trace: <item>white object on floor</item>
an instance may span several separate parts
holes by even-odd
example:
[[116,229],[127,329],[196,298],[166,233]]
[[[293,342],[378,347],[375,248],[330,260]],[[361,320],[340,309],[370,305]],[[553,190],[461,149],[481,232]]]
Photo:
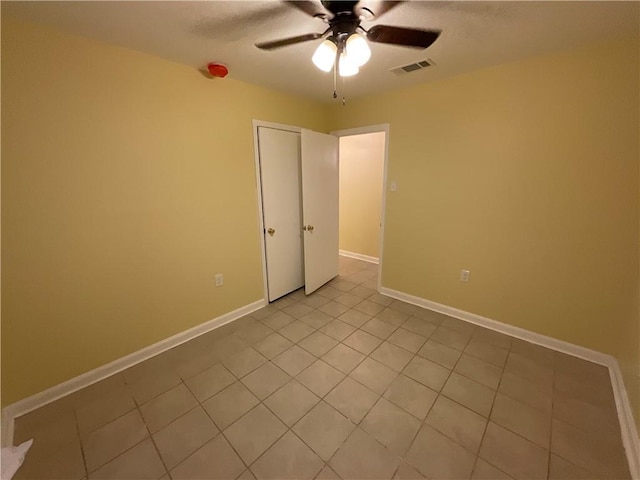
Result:
[[11,480],[24,461],[27,452],[33,443],[33,438],[16,447],[9,447],[1,448],[0,462],[1,464],[1,480]]

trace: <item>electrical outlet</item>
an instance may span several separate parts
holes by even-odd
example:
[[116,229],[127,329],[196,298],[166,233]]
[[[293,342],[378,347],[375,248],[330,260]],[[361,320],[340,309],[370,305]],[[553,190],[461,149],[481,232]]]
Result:
[[215,283],[216,287],[219,287],[223,285],[224,283],[223,274],[216,274],[215,277]]
[[461,270],[460,279],[463,282],[467,282],[469,281],[470,271],[468,270]]

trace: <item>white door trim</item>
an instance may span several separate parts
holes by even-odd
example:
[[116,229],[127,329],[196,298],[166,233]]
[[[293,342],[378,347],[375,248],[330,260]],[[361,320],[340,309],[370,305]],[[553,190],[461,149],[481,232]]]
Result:
[[258,130],[259,127],[264,127],[277,129],[297,133],[301,133],[301,127],[287,125],[253,119],[252,122],[254,145],[255,176],[257,199],[258,233],[261,255],[263,279],[263,287],[264,297],[267,303],[269,298],[268,289],[266,259],[266,251],[264,239],[264,228],[263,207],[261,181],[259,149]]
[[381,215],[381,226],[379,232],[379,246],[377,288],[378,292],[383,287],[381,282],[383,266],[383,252],[386,205],[387,178],[388,162],[389,142],[390,124],[387,123],[335,131],[329,133],[338,137],[358,135],[370,133],[384,132],[385,134],[383,177],[382,202]]

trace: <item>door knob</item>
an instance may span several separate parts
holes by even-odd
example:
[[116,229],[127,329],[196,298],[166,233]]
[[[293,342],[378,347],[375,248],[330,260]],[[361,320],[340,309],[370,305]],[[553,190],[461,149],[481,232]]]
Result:
[[268,234],[272,236],[275,234],[275,229],[271,228],[270,227],[267,231]]
[[312,232],[314,230],[314,226],[312,225],[308,225],[307,228],[308,231]]

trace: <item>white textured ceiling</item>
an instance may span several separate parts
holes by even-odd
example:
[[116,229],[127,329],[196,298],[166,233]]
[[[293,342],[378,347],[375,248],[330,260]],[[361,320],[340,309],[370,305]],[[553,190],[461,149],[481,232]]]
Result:
[[[2,2],[2,14],[32,22],[46,24],[62,30],[148,53],[199,69],[212,60],[229,66],[231,78],[321,100],[331,101],[332,74],[325,74],[313,66],[310,59],[319,40],[271,51],[258,50],[253,43],[312,32],[323,32],[325,24],[277,0],[269,1],[199,1],[159,2],[155,1],[47,2]],[[372,59],[357,75],[346,80],[343,92],[351,98],[445,77],[495,64],[609,39],[638,32],[640,5],[638,1],[616,2],[562,2],[408,1],[390,11],[379,19],[363,23],[364,28],[380,24],[443,30],[441,36],[427,51],[372,43]],[[426,58],[433,59],[435,66],[400,77],[388,71],[392,68]]]

